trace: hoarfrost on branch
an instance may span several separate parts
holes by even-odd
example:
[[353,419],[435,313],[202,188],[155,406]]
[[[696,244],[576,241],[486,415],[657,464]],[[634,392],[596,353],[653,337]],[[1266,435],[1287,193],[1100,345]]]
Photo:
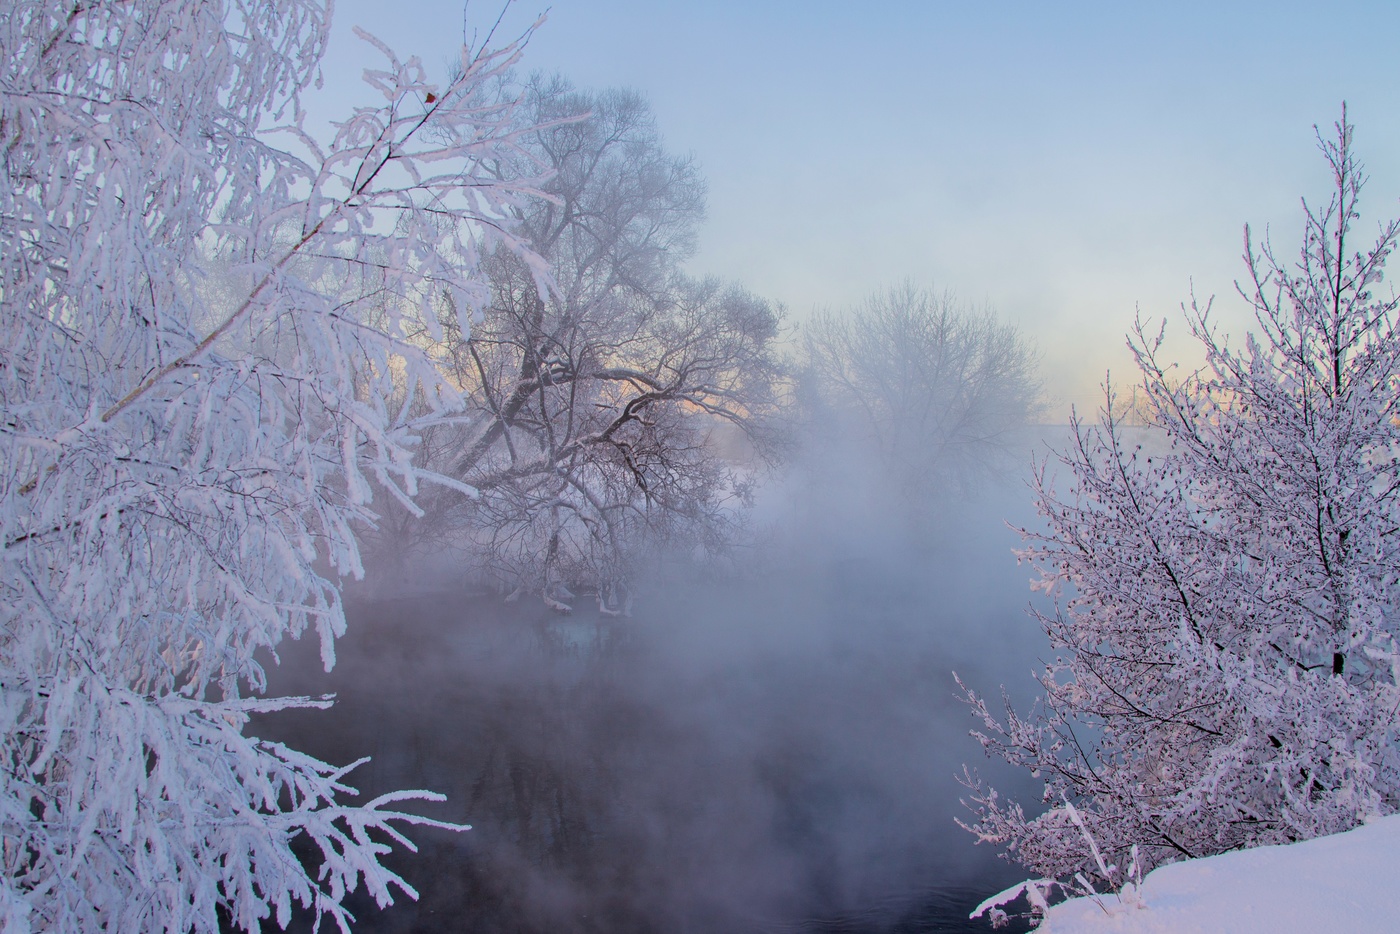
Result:
[[378,862],[405,823],[434,823],[396,809],[414,791],[347,806],[346,771],[245,732],[250,714],[325,702],[263,696],[267,683],[256,653],[313,629],[328,668],[345,621],[334,577],[361,573],[354,526],[375,521],[372,494],[408,503],[424,478],[410,460],[420,424],[449,417],[461,401],[423,349],[447,304],[465,329],[488,296],[475,271],[480,251],[504,243],[544,282],[544,266],[509,231],[508,223],[539,180],[499,171],[522,163],[509,101],[497,92],[520,47],[465,49],[453,79],[435,86],[417,60],[401,61],[373,39],[384,66],[365,73],[380,103],[355,110],[325,147],[306,129],[298,97],[314,79],[329,31],[329,5],[315,0],[70,2],[19,0],[0,13],[0,303],[0,732],[4,758],[0,776],[0,913],[6,930],[219,930],[219,916],[250,932],[267,916],[284,925],[294,902],[348,925],[341,897],[362,883],[381,905],[409,886]]
[[968,829],[1042,876],[1122,884],[1100,866],[1086,840],[1096,840],[1109,864],[1126,865],[1136,844],[1145,870],[1176,860],[1336,833],[1400,808],[1399,666],[1400,504],[1400,336],[1396,332],[1397,299],[1380,284],[1400,223],[1381,223],[1373,240],[1354,245],[1363,177],[1344,113],[1333,138],[1318,138],[1333,179],[1332,197],[1321,210],[1308,207],[1301,253],[1289,263],[1246,233],[1244,295],[1259,325],[1241,346],[1230,346],[1211,324],[1208,305],[1187,308],[1186,321],[1205,354],[1205,368],[1179,380],[1161,357],[1161,333],[1139,323],[1131,337],[1150,414],[1148,430],[1129,428],[1111,392],[1097,426],[1077,420],[1060,460],[1071,489],[1062,495],[1042,468],[1035,485],[1045,529],[1023,531],[1043,589],[1060,605],[1037,616],[1058,654],[1042,673],[1043,704],[1030,715],[996,712],[969,690],[986,749],[1044,779],[1050,810],[1033,818],[968,775],[977,818]]

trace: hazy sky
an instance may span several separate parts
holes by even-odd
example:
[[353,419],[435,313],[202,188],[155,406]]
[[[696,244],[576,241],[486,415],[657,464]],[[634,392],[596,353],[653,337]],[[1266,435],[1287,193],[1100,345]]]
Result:
[[[1329,177],[1314,147],[1313,124],[1329,129],[1346,99],[1372,179],[1361,222],[1365,231],[1400,210],[1400,2],[1147,3],[913,2],[556,0],[525,54],[523,68],[561,72],[583,88],[632,86],[650,98],[669,149],[695,156],[709,182],[709,213],[691,270],[739,280],[756,293],[784,303],[798,322],[816,307],[848,307],[879,287],[910,277],[992,305],[1040,346],[1057,397],[1090,404],[1108,366],[1119,383],[1132,376],[1121,339],[1138,305],[1148,317],[1172,316],[1191,289],[1220,296],[1221,323],[1242,330],[1241,303],[1234,295],[1244,223],[1271,228],[1280,253],[1293,253],[1300,229],[1299,195],[1325,201]],[[349,33],[356,24],[443,72],[468,24],[489,27],[500,6],[447,0],[339,0],[326,78],[334,96],[352,86],[374,53]],[[507,12],[505,32],[514,37],[545,7],[525,0]]]

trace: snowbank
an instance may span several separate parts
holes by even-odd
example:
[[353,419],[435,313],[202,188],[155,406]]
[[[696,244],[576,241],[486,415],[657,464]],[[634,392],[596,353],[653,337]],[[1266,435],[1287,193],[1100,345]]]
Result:
[[1400,815],[1381,818],[1348,832],[1286,846],[1264,847],[1169,865],[1150,873],[1142,882],[1143,908],[1133,907],[1112,895],[1069,900],[1053,907],[1036,934],[1252,934],[1400,931],[1400,900],[1393,897],[1400,880]]

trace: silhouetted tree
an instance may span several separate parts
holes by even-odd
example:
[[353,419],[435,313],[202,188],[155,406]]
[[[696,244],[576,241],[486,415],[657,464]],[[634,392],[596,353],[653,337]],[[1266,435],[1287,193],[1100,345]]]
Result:
[[536,593],[560,610],[569,608],[570,586],[594,589],[604,612],[623,612],[640,558],[661,548],[722,550],[731,539],[748,483],[746,471],[726,459],[721,442],[738,433],[761,445],[779,371],[771,346],[778,330],[779,311],[737,287],[686,277],[678,266],[691,252],[704,204],[704,185],[691,160],[666,154],[648,105],[633,92],[578,93],[560,78],[534,78],[523,85],[519,120],[531,129],[519,138],[528,156],[553,173],[543,187],[550,198],[522,209],[517,230],[552,266],[555,288],[542,295],[533,269],[508,250],[498,250],[485,260],[492,290],[488,314],[468,335],[454,334],[442,347],[444,363],[467,395],[471,420],[430,437],[433,464],[474,490],[470,499],[445,493],[433,499],[426,525],[404,517],[393,551],[425,538],[451,544],[469,571],[484,570],[509,590]]
[[875,294],[861,306],[843,314],[821,312],[804,330],[801,391],[816,452],[844,444],[874,455],[884,472],[884,479],[906,503],[940,491],[964,489],[1001,465],[1012,444],[1039,413],[1041,390],[1034,353],[1014,327],[997,320],[990,311],[975,309],[957,301],[950,293],[936,293],[908,282]]

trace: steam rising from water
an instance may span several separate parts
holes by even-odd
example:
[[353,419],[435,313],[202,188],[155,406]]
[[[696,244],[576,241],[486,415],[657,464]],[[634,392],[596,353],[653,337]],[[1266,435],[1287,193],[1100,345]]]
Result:
[[384,912],[359,904],[360,931],[694,932],[980,930],[961,921],[971,904],[1018,876],[953,823],[962,812],[955,775],[967,761],[1023,800],[1037,793],[1026,777],[999,772],[966,734],[973,721],[956,698],[952,670],[983,691],[1027,685],[1043,641],[1024,613],[1031,570],[1015,563],[1016,538],[1002,520],[1027,521],[1029,493],[1020,483],[1006,483],[954,505],[881,504],[878,496],[775,495],[766,512],[774,533],[733,579],[705,582],[657,576],[632,619],[600,620],[582,599],[573,617],[446,588],[411,596],[360,596],[349,603],[350,627],[333,674],[320,673],[313,645],[287,646],[274,690],[339,694],[334,710],[280,715],[261,729],[333,762],[374,756],[350,778],[367,795],[398,788],[432,788],[449,796],[432,816],[472,823],[469,834],[417,832],[422,852],[392,862],[423,895]]

